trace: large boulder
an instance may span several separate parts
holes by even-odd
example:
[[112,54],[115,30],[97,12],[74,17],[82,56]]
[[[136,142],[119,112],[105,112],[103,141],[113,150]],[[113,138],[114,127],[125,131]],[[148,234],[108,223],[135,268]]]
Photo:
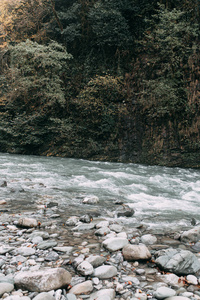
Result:
[[123,249],[122,252],[125,260],[131,261],[138,260],[146,260],[151,258],[151,254],[148,249],[144,244],[134,245],[127,244]]
[[168,271],[174,273],[178,275],[183,275],[194,274],[200,270],[200,263],[196,256],[191,252],[186,250],[176,249],[169,248],[171,249],[169,249],[164,250],[160,251],[157,253],[159,257],[155,260],[156,264],[161,268],[166,271]]
[[62,268],[45,268],[35,271],[22,271],[17,274],[14,278],[14,282],[16,287],[19,289],[31,291],[36,292],[45,292],[67,286],[71,281],[71,276],[69,272]]

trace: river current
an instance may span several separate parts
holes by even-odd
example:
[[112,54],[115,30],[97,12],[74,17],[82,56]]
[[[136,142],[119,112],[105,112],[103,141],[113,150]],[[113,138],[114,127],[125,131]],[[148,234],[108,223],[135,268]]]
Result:
[[[71,215],[82,215],[88,212],[92,214],[97,212],[102,216],[108,218],[115,215],[116,205],[114,204],[115,200],[120,200],[134,209],[135,213],[133,217],[129,218],[120,217],[120,221],[132,226],[139,222],[147,225],[152,228],[161,227],[181,227],[190,224],[192,217],[200,223],[200,170],[177,168],[171,168],[156,166],[148,166],[136,164],[132,164],[86,161],[88,160],[51,157],[44,157],[4,154],[0,153],[0,180],[5,180],[7,183],[7,187],[0,187],[0,200],[6,200],[10,212],[32,210],[36,210],[36,203],[57,203],[60,211],[66,219]],[[93,195],[98,196],[100,201],[97,205],[88,205],[82,204],[82,200],[88,195]],[[4,211],[1,206],[0,211]]]

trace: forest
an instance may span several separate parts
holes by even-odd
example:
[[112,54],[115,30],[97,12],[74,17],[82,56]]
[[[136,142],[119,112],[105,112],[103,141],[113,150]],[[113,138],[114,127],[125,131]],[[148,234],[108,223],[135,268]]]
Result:
[[199,30],[200,24],[200,0],[74,0],[0,0],[0,152],[19,154],[69,157],[93,160],[139,163],[144,164],[200,168],[200,163],[200,40]]

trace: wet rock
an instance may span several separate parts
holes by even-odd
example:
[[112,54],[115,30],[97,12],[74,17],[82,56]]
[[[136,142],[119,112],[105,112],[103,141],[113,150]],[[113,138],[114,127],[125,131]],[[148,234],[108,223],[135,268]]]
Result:
[[52,248],[56,251],[65,253],[66,255],[70,255],[72,253],[73,249],[73,247],[69,246],[59,246]]
[[200,239],[200,226],[197,226],[189,230],[182,233],[181,237],[181,241],[186,243],[191,242],[198,242]]
[[7,182],[4,180],[0,180],[0,187],[6,187],[7,186]]
[[106,260],[106,258],[102,256],[98,255],[90,255],[90,256],[86,258],[86,262],[87,261],[95,268],[96,268],[102,265]]
[[38,225],[38,221],[36,219],[32,218],[22,218],[18,220],[18,226],[22,227],[29,228],[37,227]]
[[43,250],[55,247],[57,244],[57,242],[55,241],[47,240],[49,241],[44,241],[38,244],[37,247],[39,249],[43,249]]
[[122,252],[125,260],[133,261],[136,260],[146,260],[151,258],[151,254],[146,246],[142,244],[138,244],[140,245],[127,245],[123,248]]
[[79,219],[77,216],[73,216],[69,217],[65,224],[69,226],[74,226],[78,223]]
[[43,292],[37,295],[37,296],[32,299],[34,300],[55,300],[55,299],[51,294],[46,292]]
[[96,196],[88,196],[84,198],[82,203],[85,204],[97,204],[99,202],[99,198]]
[[159,287],[154,293],[154,297],[156,297],[158,299],[162,299],[174,296],[176,295],[176,293],[173,289],[166,287]]
[[0,296],[1,296],[5,293],[9,293],[14,289],[14,285],[10,283],[6,282],[0,282]]
[[87,280],[89,281],[86,281],[82,283],[76,285],[71,288],[69,292],[70,293],[77,295],[84,294],[88,294],[92,292],[93,290],[93,285],[91,280]]
[[80,224],[72,229],[74,231],[84,231],[93,229],[95,226],[96,225],[89,223],[91,224]]
[[95,235],[99,236],[103,236],[108,234],[109,232],[110,234],[110,229],[107,227],[103,227],[99,228],[99,229],[95,231]]
[[183,275],[194,274],[198,271],[200,270],[200,263],[196,256],[192,253],[190,251],[178,249],[174,249],[170,248],[159,252],[158,254],[159,256],[155,261],[157,265],[166,271],[169,271],[174,273],[178,275]]
[[155,236],[151,234],[146,234],[148,235],[143,235],[141,238],[141,242],[146,245],[151,245],[156,244],[157,240],[156,236]]
[[95,269],[93,275],[94,277],[98,277],[100,279],[105,279],[112,278],[112,277],[117,275],[117,268],[113,266],[108,266],[104,265],[106,266],[101,266]]
[[89,215],[85,215],[81,216],[79,220],[84,223],[90,223],[91,222],[93,218]]
[[35,237],[39,236],[43,238],[44,239],[48,239],[49,237],[49,233],[45,231],[34,231],[30,236],[30,240],[31,240]]
[[91,294],[89,299],[92,300],[105,300],[109,299],[110,300],[114,300],[115,296],[115,290],[113,289],[103,289],[101,290]]
[[77,270],[81,275],[85,276],[90,275],[92,274],[94,270],[92,265],[87,261],[84,261],[78,265]]
[[60,288],[69,284],[71,280],[71,276],[69,272],[62,268],[44,268],[37,271],[22,271],[18,273],[17,274],[14,278],[14,281],[17,288],[26,289],[24,290],[39,292],[45,292],[56,289]]
[[98,229],[104,227],[108,227],[109,225],[109,221],[102,221],[98,223],[97,223],[95,227]]
[[123,205],[116,210],[117,217],[123,216],[124,217],[129,217],[134,216],[132,215],[136,212],[134,210],[127,205]]
[[110,238],[105,240],[104,242],[103,240],[103,246],[110,251],[116,251],[121,249],[125,246],[128,245],[128,239],[124,238],[116,237],[112,238]]

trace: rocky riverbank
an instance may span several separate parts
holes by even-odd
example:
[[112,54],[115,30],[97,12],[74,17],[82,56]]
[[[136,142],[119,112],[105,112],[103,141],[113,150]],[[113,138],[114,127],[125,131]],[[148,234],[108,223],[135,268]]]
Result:
[[[55,203],[38,203],[34,212],[28,210],[14,214],[7,201],[1,201],[0,230],[0,299],[15,300],[79,300],[83,299],[96,300],[118,300],[122,299],[133,300],[161,299],[176,300],[200,300],[200,226],[190,226],[181,231],[174,228],[155,230],[150,229],[138,221],[137,225],[131,228],[123,224],[120,219],[114,218],[95,217],[87,214],[78,215],[64,218],[64,214],[61,215]],[[117,215],[132,219],[134,211],[125,205],[118,203]],[[86,197],[83,202],[86,208],[95,204],[98,198],[94,197],[90,198]]]

